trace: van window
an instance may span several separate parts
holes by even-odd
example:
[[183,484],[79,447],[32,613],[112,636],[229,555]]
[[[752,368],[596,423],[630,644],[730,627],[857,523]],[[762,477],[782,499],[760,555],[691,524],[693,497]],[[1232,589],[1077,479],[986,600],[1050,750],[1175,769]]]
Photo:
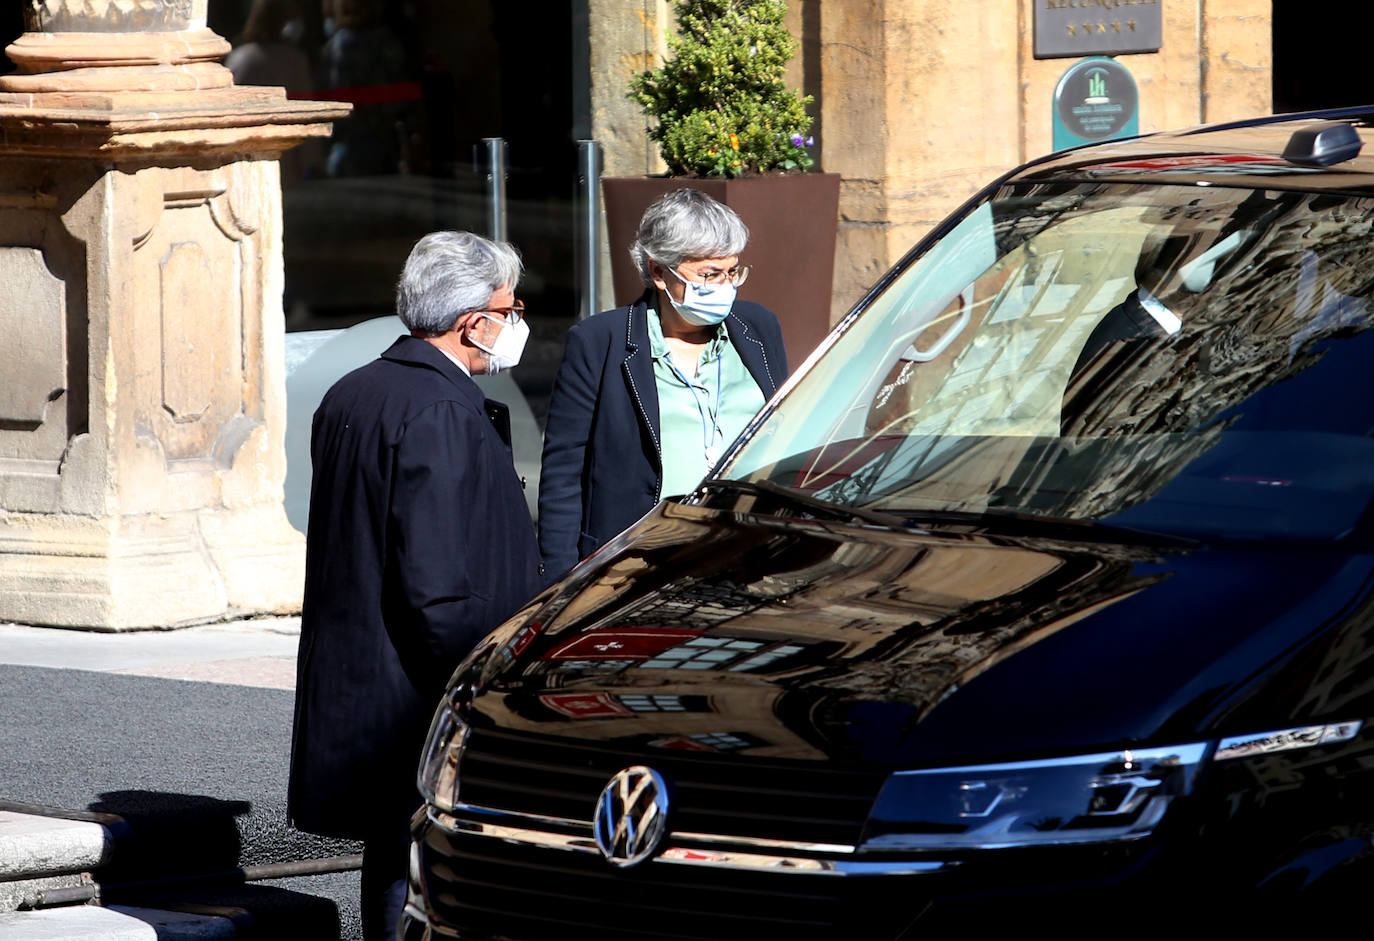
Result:
[[855,319],[726,461],[718,476],[778,483],[839,504],[889,510],[1013,511],[1076,519],[1127,520],[1174,531],[1314,538],[1340,536],[1356,525],[1374,487],[1374,396],[1350,402],[1350,383],[1374,368],[1368,296],[1374,287],[1374,203],[1363,197],[1243,189],[1095,184],[1007,186],[915,261]]

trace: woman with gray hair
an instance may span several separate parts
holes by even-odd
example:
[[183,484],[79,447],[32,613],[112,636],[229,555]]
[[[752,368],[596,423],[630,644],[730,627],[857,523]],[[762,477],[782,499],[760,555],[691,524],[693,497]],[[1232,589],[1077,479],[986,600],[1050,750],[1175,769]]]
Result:
[[759,304],[737,300],[736,291],[750,271],[739,263],[750,233],[733,210],[697,190],[681,189],[666,194],[645,211],[630,251],[646,290],[633,304],[596,315],[572,327],[551,397],[543,455],[539,502],[540,544],[546,576],[557,577],[651,509],[662,496],[691,492],[787,376],[786,354],[777,317]]

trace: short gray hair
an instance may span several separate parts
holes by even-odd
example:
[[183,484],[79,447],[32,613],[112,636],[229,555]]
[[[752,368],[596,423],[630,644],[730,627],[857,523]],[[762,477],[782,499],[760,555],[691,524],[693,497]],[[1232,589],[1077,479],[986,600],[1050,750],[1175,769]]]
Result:
[[749,229],[733,210],[698,190],[684,188],[667,193],[647,208],[641,219],[636,239],[630,248],[630,254],[645,286],[653,286],[649,264],[651,260],[674,270],[686,260],[729,257],[739,255],[749,242]]
[[496,291],[506,287],[514,289],[522,273],[522,263],[518,252],[510,243],[493,241],[467,232],[441,231],[428,234],[417,242],[406,261],[396,289],[396,313],[409,330],[429,336],[439,336],[451,329],[459,317],[468,312],[482,309]]

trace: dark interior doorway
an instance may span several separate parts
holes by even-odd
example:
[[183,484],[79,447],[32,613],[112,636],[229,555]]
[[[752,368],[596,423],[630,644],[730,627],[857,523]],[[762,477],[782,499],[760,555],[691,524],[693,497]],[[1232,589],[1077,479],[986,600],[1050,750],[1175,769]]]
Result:
[[1319,9],[1310,3],[1297,0],[1274,0],[1272,5],[1273,109],[1281,113],[1370,104],[1374,103],[1374,82],[1364,58],[1368,53],[1363,30],[1358,21],[1365,8],[1362,4],[1348,4]]
[[507,146],[507,237],[521,250],[528,271],[519,292],[529,311],[532,335],[516,379],[541,423],[565,333],[577,309],[573,251],[576,150],[573,139],[572,8],[563,4],[539,8],[540,29],[529,29],[530,9],[494,0],[212,0],[209,26],[236,45],[226,62],[244,84],[240,57],[254,49],[304,62],[288,72],[267,68],[264,84],[286,85],[291,96],[351,101],[354,113],[335,127],[331,140],[314,142],[286,155],[282,166],[287,330],[298,331],[342,328],[392,312],[395,280],[411,247],[423,234],[440,229],[462,229],[488,234],[484,138],[503,138]]
[[[507,141],[507,234],[525,258],[527,273],[519,292],[529,311],[532,334],[516,378],[540,423],[566,331],[577,314],[573,201],[576,172],[574,117],[574,78],[574,3],[533,7],[488,0],[210,0],[207,25],[236,46],[224,63],[242,74],[246,49],[248,83],[284,85],[292,97],[352,100],[355,113],[335,127],[333,139],[312,142],[285,155],[282,165],[287,330],[335,329],[393,313],[394,282],[414,241],[436,229],[464,229],[488,234],[485,169],[477,160],[484,137]],[[0,15],[0,48],[23,33],[23,6],[11,2]]]

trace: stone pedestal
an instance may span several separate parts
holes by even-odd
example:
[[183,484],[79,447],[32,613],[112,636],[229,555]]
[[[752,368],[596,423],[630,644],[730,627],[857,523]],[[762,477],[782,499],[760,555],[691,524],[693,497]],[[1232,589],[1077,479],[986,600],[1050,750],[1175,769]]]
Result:
[[19,70],[0,79],[0,337],[0,527],[0,621],[111,630],[170,627],[234,616],[299,611],[304,544],[282,510],[284,402],[280,187],[277,162],[282,151],[311,136],[324,136],[348,106],[287,100],[281,89],[236,87],[218,60],[229,48],[186,0],[31,0],[28,33],[6,51]]

